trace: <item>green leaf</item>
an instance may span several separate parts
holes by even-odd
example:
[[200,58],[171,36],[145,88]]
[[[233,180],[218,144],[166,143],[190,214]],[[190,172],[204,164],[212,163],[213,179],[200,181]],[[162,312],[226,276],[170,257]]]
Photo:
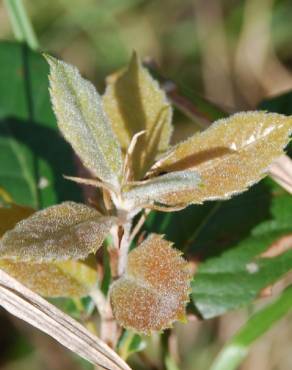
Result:
[[51,107],[48,90],[48,65],[38,53],[30,51],[26,46],[16,43],[0,42],[0,159],[0,185],[9,192],[16,203],[29,205],[35,208],[44,207],[68,199],[80,200],[80,193],[75,185],[66,181],[62,177],[63,173],[74,173],[73,156],[70,148],[58,133],[55,119]]
[[253,301],[259,294],[262,289],[275,282],[292,268],[292,249],[273,258],[267,258],[261,257],[261,254],[274,243],[284,236],[291,234],[292,221],[291,220],[292,197],[283,192],[279,191],[279,187],[273,186],[277,191],[271,199],[269,219],[254,227],[249,236],[244,239],[231,249],[224,252],[217,257],[209,258],[200,264],[194,278],[192,285],[192,299],[199,313],[205,318],[209,318],[222,314],[227,311],[247,304]]
[[292,115],[292,93],[291,91],[284,94],[268,99],[264,101],[260,104],[259,108],[262,109],[266,110],[270,112],[283,113],[283,114]]
[[82,78],[76,68],[47,55],[47,59],[50,66],[50,92],[54,110],[56,115],[59,127],[66,139],[80,157],[86,167],[91,170],[94,175],[103,180],[117,186],[122,170],[122,157],[119,144],[114,135],[107,117],[103,109],[101,99],[94,86],[88,81]]
[[[173,213],[152,212],[147,221],[146,230],[159,233],[165,234],[167,239],[174,241],[176,246],[185,252],[191,260],[198,264],[198,269],[193,282],[193,303],[199,305],[199,311],[203,317],[211,317],[250,303],[257,297],[261,289],[274,282],[291,268],[291,251],[272,259],[258,259],[257,257],[279,238],[291,233],[292,221],[291,222],[292,197],[269,179],[265,179],[248,191],[227,201],[214,203],[207,203],[201,206],[196,205],[188,207],[182,211]],[[261,267],[256,274],[248,274],[247,267],[256,262]]]
[[143,351],[146,347],[146,343],[141,336],[137,334],[130,330],[125,330],[120,338],[118,345],[118,352],[121,357],[125,360],[127,360],[129,356],[137,352]]
[[268,330],[288,313],[291,311],[292,305],[292,286],[286,289],[276,301],[262,309],[253,315],[243,327],[231,338],[218,355],[210,369],[211,370],[236,370],[238,367],[246,356],[252,344],[260,337],[265,334]]
[[168,147],[172,131],[172,109],[166,98],[164,91],[160,88],[158,83],[152,78],[150,74],[143,66],[136,54],[134,54],[130,62],[128,69],[109,79],[106,91],[103,97],[103,101],[104,107],[111,121],[114,130],[121,144],[123,150],[126,152],[134,135],[137,133],[146,130],[145,134],[139,140],[134,151],[132,161],[135,180],[141,179],[153,163],[157,155],[165,151]]
[[73,259],[84,259],[91,253],[95,253],[102,243],[109,231],[114,221],[113,217],[101,216],[96,210],[85,205],[72,202],[65,202],[59,205],[53,206],[35,213],[31,216],[17,223],[14,229],[10,230],[5,233],[0,241],[0,258],[5,259],[11,259],[23,262],[49,262],[54,260],[61,261]]

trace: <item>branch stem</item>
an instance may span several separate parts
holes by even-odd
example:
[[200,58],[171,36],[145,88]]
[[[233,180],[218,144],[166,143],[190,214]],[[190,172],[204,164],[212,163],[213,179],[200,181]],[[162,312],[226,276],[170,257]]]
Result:
[[130,221],[124,225],[124,232],[121,240],[119,254],[118,271],[118,275],[121,276],[124,272],[126,269],[128,254],[131,242],[130,241],[130,234],[132,223],[132,221]]

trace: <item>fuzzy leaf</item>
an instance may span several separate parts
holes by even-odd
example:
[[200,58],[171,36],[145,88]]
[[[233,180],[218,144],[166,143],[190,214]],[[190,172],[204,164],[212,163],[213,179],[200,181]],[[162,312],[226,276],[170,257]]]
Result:
[[163,203],[167,202],[167,198],[171,196],[175,199],[175,204],[180,204],[180,197],[184,195],[184,192],[195,189],[197,188],[200,182],[200,178],[195,171],[179,171],[166,174],[149,180],[135,187],[129,191],[125,193],[124,197],[127,202],[132,203],[137,207],[138,206],[146,205],[155,202]]
[[50,92],[54,110],[58,121],[58,126],[67,140],[82,160],[85,166],[93,172],[97,177],[116,186],[122,169],[122,158],[119,144],[115,137],[110,124],[103,110],[101,99],[94,86],[88,81],[82,78],[76,68],[70,65],[47,56],[48,63],[50,64]]
[[134,54],[127,70],[115,78],[108,82],[107,88],[103,98],[104,108],[113,125],[113,128],[121,144],[123,150],[126,151],[135,133],[146,130],[146,134],[140,138],[133,154],[133,161],[134,179],[141,179],[145,173],[153,163],[156,156],[165,151],[168,147],[172,130],[171,119],[172,121],[172,112],[170,104],[167,101],[165,93],[159,87],[158,83],[154,80],[146,69],[142,65],[136,54]]
[[206,200],[223,199],[228,199],[234,194],[244,191],[250,186],[264,177],[270,164],[283,153],[283,148],[287,145],[292,128],[292,117],[276,114],[270,114],[263,112],[246,112],[236,114],[226,119],[217,120],[210,128],[199,134],[195,135],[186,141],[177,145],[157,166],[159,171],[168,172],[192,168],[196,170],[201,178],[203,186],[188,193],[184,200],[196,203],[200,203]]
[[95,268],[84,261],[72,261],[44,263],[39,263],[19,262],[7,260],[0,260],[0,268],[15,278],[30,289],[39,294],[46,297],[80,297],[88,295],[91,290],[96,287],[97,277],[97,273]]
[[85,205],[72,202],[65,202],[59,205],[53,206],[38,212],[16,224],[15,228],[6,232],[0,241],[0,258],[14,259],[24,262],[47,262],[57,260],[59,261],[71,259],[83,259],[100,247],[109,230],[113,222],[113,217],[102,217],[96,210]]
[[33,208],[19,205],[15,204],[10,204],[9,206],[5,207],[0,207],[0,237],[2,237],[5,232],[11,229],[13,229],[17,222],[18,222],[28,217],[34,213],[35,211]]
[[147,240],[129,254],[127,268],[125,274],[112,285],[110,293],[114,315],[118,322],[124,327],[132,329],[136,331],[148,334],[152,331],[157,331],[170,327],[174,320],[183,320],[185,317],[185,305],[188,300],[188,296],[190,285],[190,272],[186,261],[180,256],[180,252],[171,247],[171,243],[163,239],[161,235],[152,234]]

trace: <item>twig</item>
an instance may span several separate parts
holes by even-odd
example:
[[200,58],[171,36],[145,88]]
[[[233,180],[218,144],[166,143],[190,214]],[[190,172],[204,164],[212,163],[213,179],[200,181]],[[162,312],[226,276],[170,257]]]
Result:
[[133,229],[130,235],[129,240],[129,241],[130,246],[132,242],[139,232],[144,224],[147,218],[147,217],[151,211],[151,209],[145,209],[141,216],[140,217],[137,223]]
[[127,262],[128,254],[130,246],[130,232],[132,223],[130,222],[129,222],[124,225],[124,233],[121,240],[120,247],[119,257],[118,268],[118,275],[121,276],[124,272],[125,271]]

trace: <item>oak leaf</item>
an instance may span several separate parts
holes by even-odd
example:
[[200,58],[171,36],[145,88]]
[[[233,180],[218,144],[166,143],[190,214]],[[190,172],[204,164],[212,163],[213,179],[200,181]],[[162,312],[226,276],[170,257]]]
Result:
[[86,167],[96,176],[102,180],[108,182],[114,186],[118,186],[122,169],[122,158],[120,146],[112,130],[111,125],[102,107],[102,101],[94,86],[88,81],[81,77],[78,71],[75,67],[58,60],[50,56],[46,56],[50,67],[50,92],[54,110],[57,118],[58,126],[66,139],[72,146],[74,150],[80,157]]
[[102,243],[109,231],[114,221],[113,217],[102,216],[94,209],[82,204],[71,202],[65,202],[59,205],[52,206],[37,212],[25,219],[17,223],[15,227],[4,234],[0,241],[0,258],[5,259],[12,259],[24,262],[42,262],[84,259],[91,253],[95,253]]
[[141,62],[135,53],[130,62],[128,69],[118,74],[116,78],[112,79],[108,82],[106,90],[103,96],[103,102],[104,108],[110,120],[124,152],[126,152],[134,135],[139,132],[146,130],[146,134],[139,138],[133,154],[133,163],[134,179],[141,179],[153,163],[156,157],[168,149],[169,144],[172,131],[172,110],[165,93],[151,76],[147,69],[143,67]]
[[110,294],[112,307],[115,318],[122,326],[140,332],[148,334],[153,331],[158,331],[170,327],[175,320],[185,320],[185,306],[188,300],[191,274],[187,262],[181,257],[181,253],[177,250],[171,247],[172,243],[167,241],[160,235],[152,234],[139,246],[129,253],[127,268],[123,276],[112,284]]
[[[283,154],[283,150],[289,141],[289,136],[292,130],[292,117],[271,113],[259,112],[255,111],[234,114],[228,118],[219,120],[213,124],[206,130],[191,137],[184,142],[178,144],[167,153],[154,167],[154,172],[169,172],[190,169],[195,170],[201,178],[202,185],[188,192],[183,200],[186,203],[201,203],[207,200],[228,199],[233,195],[244,191],[252,185],[262,179],[267,173],[269,167],[273,161]],[[169,197],[168,202],[172,205],[176,197]]]

